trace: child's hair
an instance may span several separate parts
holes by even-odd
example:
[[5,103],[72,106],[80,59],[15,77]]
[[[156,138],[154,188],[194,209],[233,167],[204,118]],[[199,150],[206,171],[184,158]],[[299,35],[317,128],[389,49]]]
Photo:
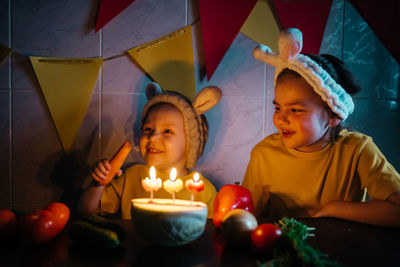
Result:
[[[352,96],[362,90],[355,78],[350,71],[346,68],[345,64],[341,60],[334,56],[329,54],[322,54],[318,55],[306,54],[306,56],[310,58],[314,61],[321,67],[339,84],[340,84],[347,93]],[[276,79],[277,82],[287,77],[291,77],[302,78],[300,74],[293,70],[286,68],[279,73]],[[335,141],[338,137],[340,132],[344,127],[340,124],[333,129],[331,137],[331,141]]]
[[342,86],[345,91],[352,96],[357,93],[361,91],[361,88],[352,73],[348,70],[343,61],[332,55],[328,54],[323,54],[317,55],[305,54],[310,58],[319,64],[324,70],[328,72],[333,79]]

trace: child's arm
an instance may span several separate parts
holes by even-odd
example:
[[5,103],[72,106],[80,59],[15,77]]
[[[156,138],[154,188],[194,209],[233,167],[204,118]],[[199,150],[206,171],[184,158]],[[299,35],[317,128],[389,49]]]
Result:
[[331,217],[354,221],[364,223],[388,227],[400,227],[400,191],[397,191],[390,196],[385,200],[373,200],[366,202],[355,202],[333,201],[321,208],[313,217]]
[[[91,172],[92,181],[83,193],[80,199],[79,206],[79,211],[84,214],[95,214],[99,213],[99,205],[100,201],[105,185],[100,185],[105,179],[111,168],[111,166],[108,160],[105,159],[98,162],[95,167]],[[123,173],[119,169],[117,175],[119,176]]]

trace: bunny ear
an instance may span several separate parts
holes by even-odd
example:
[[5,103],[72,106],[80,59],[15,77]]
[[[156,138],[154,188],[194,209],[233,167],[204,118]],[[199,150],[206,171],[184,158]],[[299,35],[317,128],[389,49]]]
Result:
[[303,43],[302,40],[302,35],[301,31],[295,28],[289,28],[288,30],[282,31],[279,37],[278,45],[279,49],[279,56],[283,61],[287,61],[290,60],[299,54],[302,48]]
[[152,82],[148,84],[146,88],[146,96],[148,100],[149,100],[155,96],[163,93],[163,91],[159,85],[156,83]]
[[276,66],[278,63],[279,58],[278,55],[273,53],[269,47],[262,44],[260,44],[253,49],[253,54],[254,58],[270,65]]
[[216,105],[219,101],[222,95],[222,92],[218,87],[214,86],[207,86],[200,91],[193,102],[193,107],[199,115],[204,113],[209,110]]

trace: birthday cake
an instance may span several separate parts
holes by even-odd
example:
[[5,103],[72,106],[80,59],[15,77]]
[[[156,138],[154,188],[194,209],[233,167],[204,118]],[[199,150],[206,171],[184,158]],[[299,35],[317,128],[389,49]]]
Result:
[[150,243],[162,246],[179,246],[191,242],[200,237],[204,230],[207,218],[207,204],[200,202],[179,199],[171,200],[173,199],[145,198],[132,199],[132,219],[137,233]]

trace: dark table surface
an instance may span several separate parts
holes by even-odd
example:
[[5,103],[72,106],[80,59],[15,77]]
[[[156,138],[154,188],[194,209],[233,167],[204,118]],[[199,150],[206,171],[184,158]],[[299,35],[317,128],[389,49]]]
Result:
[[[1,244],[0,259],[0,266],[134,266],[257,266],[257,261],[264,260],[263,255],[254,252],[251,246],[243,247],[226,247],[222,249],[216,241],[217,232],[213,225],[211,220],[207,220],[207,226],[202,236],[193,242],[179,247],[159,247],[149,244],[137,234],[131,221],[127,220],[114,220],[123,226],[127,233],[127,237],[119,249],[113,252],[106,252],[99,250],[82,249],[72,245],[67,231],[62,232],[59,236],[47,243],[39,245],[29,245],[17,238]],[[309,227],[315,227],[314,236],[308,239],[308,243],[316,249],[328,254],[330,259],[338,262],[346,266],[400,266],[400,229],[395,229],[378,227],[346,221],[333,219],[298,219]],[[259,220],[259,222],[272,222],[267,220]]]

